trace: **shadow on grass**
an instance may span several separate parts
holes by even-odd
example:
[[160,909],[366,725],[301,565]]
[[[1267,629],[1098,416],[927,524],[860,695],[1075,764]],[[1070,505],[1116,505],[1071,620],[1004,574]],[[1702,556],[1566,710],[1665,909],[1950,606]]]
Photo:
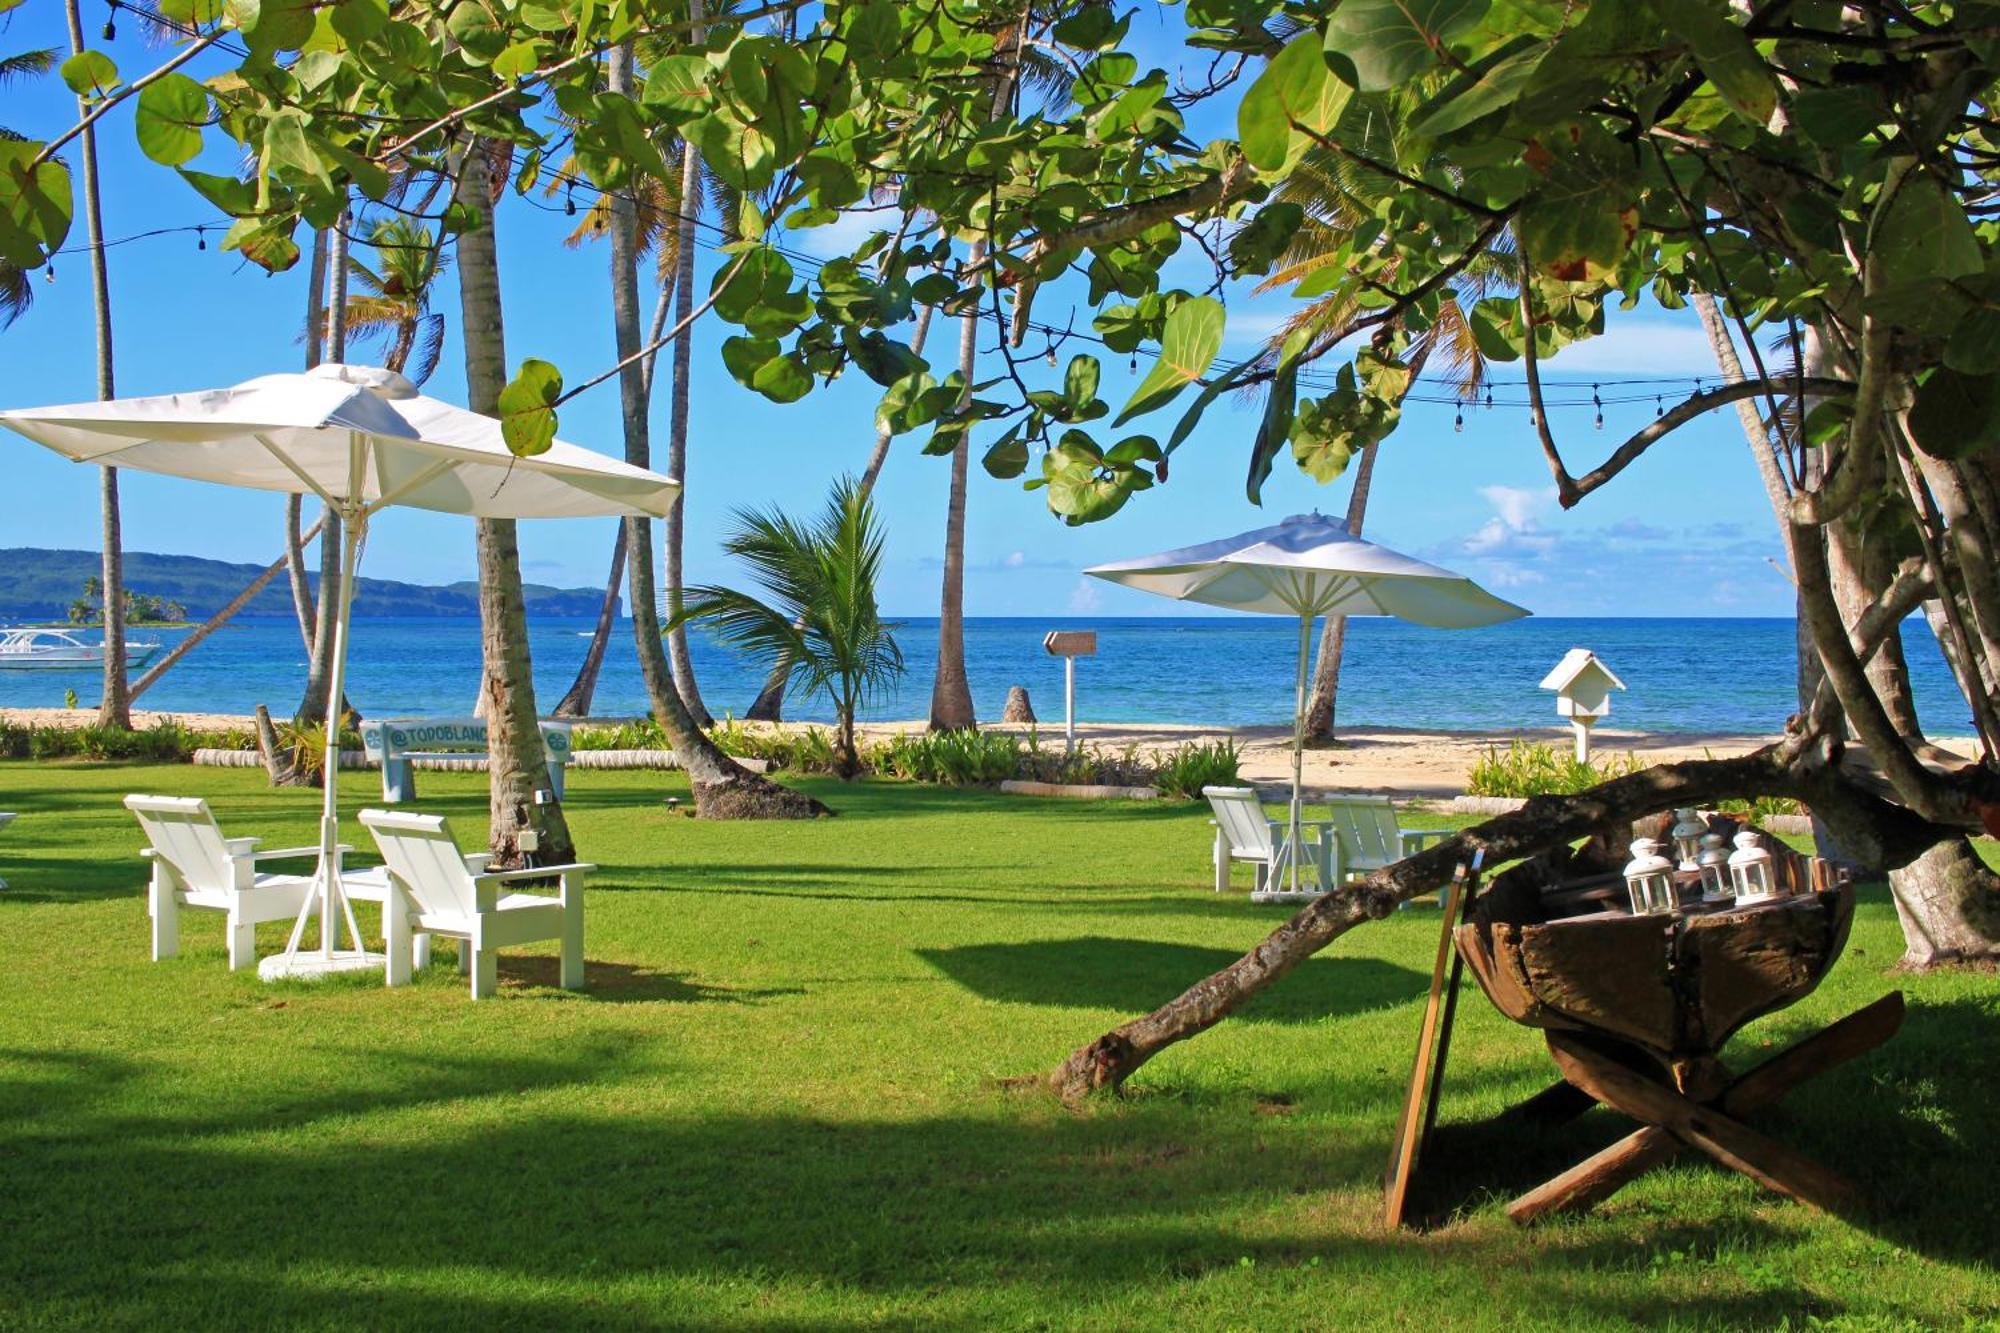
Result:
[[[1147,1012],[1189,985],[1238,960],[1240,951],[1137,939],[1085,936],[1077,938],[916,950],[917,954],[953,981],[985,999],[1014,1003],[1115,1010],[1125,1013]],[[1251,1021],[1304,1022],[1398,1005],[1425,993],[1427,978],[1414,970],[1374,959],[1316,957],[1298,966],[1285,979],[1233,1016]]]
[[[861,1322],[923,1328],[1014,1321],[1046,1300],[1090,1300],[1101,1315],[1129,1300],[1137,1320],[1168,1284],[1244,1270],[1325,1269],[1301,1280],[1338,1283],[1381,1311],[1437,1283],[1438,1266],[1506,1275],[1510,1296],[1585,1324],[1672,1319],[1701,1326],[1768,1326],[1785,1313],[1839,1314],[1840,1305],[1785,1284],[1751,1292],[1681,1288],[1668,1297],[1630,1274],[1633,1254],[1698,1247],[1708,1230],[1687,1220],[1638,1218],[1618,1231],[1549,1244],[1524,1268],[1512,1237],[1474,1231],[1423,1239],[1363,1232],[1274,1235],[1221,1221],[1231,1210],[1370,1176],[1381,1165],[1379,1143],[1315,1141],[1264,1153],[1255,1116],[1192,1115],[1170,1104],[1081,1117],[1054,1112],[881,1118],[742,1113],[725,1107],[675,1116],[620,1100],[603,1114],[588,1109],[599,1088],[616,1096],[631,1049],[592,1043],[540,1057],[438,1059],[431,1051],[325,1051],[311,1092],[281,1073],[240,1081],[225,1101],[134,1091],[148,1065],[89,1057],[41,1061],[10,1088],[0,1141],[13,1161],[0,1196],[0,1228],[34,1242],[0,1249],[0,1280],[21,1323],[86,1321],[103,1327],[169,1320],[201,1326],[505,1326],[628,1323],[807,1327],[768,1303],[809,1298],[814,1328]],[[1738,1249],[1784,1243],[1776,1228],[1748,1226],[1735,1236]]]
[[[2000,1231],[2000,1208],[1989,1186],[1993,1142],[2000,1141],[2000,1042],[1995,1041],[2000,1001],[1988,998],[1912,1005],[1899,1034],[1879,1049],[1797,1086],[1781,1103],[1749,1117],[1752,1126],[1847,1177],[1857,1188],[1861,1204],[1847,1220],[1893,1243],[1943,1261],[1990,1265]],[[1427,1226],[1443,1223],[1480,1206],[1512,1199],[1632,1132],[1637,1122],[1601,1107],[1567,1123],[1535,1124],[1511,1118],[1451,1124],[1452,1091],[1466,1089],[1448,1070],[1441,1118],[1412,1191],[1412,1214]],[[1730,1066],[1741,1071],[1816,1030],[1816,1023],[1793,1020],[1759,1031],[1759,1051],[1737,1046],[1726,1052]],[[1679,1169],[1730,1174],[1693,1148],[1683,1148],[1673,1161]],[[1547,1078],[1558,1081],[1552,1061]]]

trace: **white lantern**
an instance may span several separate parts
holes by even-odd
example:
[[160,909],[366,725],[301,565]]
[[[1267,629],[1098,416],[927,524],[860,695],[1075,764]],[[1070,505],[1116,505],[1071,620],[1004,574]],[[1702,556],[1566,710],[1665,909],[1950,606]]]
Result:
[[1670,834],[1679,863],[1677,868],[1682,874],[1696,874],[1701,840],[1708,831],[1707,823],[1694,808],[1675,810],[1675,822]]
[[1624,869],[1632,913],[1636,915],[1671,913],[1677,906],[1672,863],[1660,853],[1662,844],[1652,839],[1634,840],[1630,847],[1632,860]]
[[1726,840],[1721,834],[1709,833],[1700,838],[1701,849],[1697,858],[1697,867],[1700,878],[1702,902],[1715,903],[1728,900],[1732,893],[1728,866],[1730,858]]
[[1737,850],[1728,858],[1728,866],[1737,904],[1743,905],[1770,900],[1778,895],[1770,852],[1762,847],[1760,837],[1756,832],[1746,829],[1736,834],[1734,841]]

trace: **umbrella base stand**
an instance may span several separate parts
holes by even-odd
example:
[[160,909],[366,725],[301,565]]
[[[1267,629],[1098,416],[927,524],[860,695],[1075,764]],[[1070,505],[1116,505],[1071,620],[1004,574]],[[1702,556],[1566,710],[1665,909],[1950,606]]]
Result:
[[268,982],[283,980],[314,980],[341,973],[384,970],[386,961],[385,954],[351,950],[301,950],[293,954],[278,954],[261,960],[258,967],[259,979]]
[[1325,895],[1325,891],[1315,886],[1310,888],[1290,889],[1266,889],[1253,891],[1249,898],[1251,902],[1257,904],[1282,904],[1305,903],[1315,900]]

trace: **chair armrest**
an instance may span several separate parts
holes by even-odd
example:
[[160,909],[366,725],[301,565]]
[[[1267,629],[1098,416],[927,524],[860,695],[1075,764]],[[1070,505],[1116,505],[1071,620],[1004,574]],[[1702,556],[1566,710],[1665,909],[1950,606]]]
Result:
[[[250,854],[250,859],[254,862],[281,859],[295,859],[318,858],[322,849],[316,845],[307,846],[259,851]],[[351,853],[356,849],[351,845],[339,844],[336,849],[343,855]]]
[[494,855],[489,852],[479,852],[477,853],[462,853],[463,859],[468,872],[474,875],[484,874]]
[[1405,829],[1400,831],[1401,840],[1406,851],[1413,846],[1420,851],[1426,842],[1451,836],[1458,831],[1454,829]]
[[474,876],[475,882],[498,884],[525,879],[551,878],[566,874],[594,871],[597,867],[591,863],[569,863],[542,867],[527,867],[506,871],[482,873]]
[[262,841],[261,837],[225,838],[223,844],[227,854],[233,858],[252,855]]

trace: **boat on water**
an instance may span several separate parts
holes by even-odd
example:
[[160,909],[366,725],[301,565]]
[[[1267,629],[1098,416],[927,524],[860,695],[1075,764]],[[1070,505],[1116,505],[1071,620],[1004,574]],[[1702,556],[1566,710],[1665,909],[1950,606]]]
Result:
[[[0,629],[0,670],[34,669],[39,670],[83,670],[101,667],[104,659],[103,644],[85,642],[69,632],[57,629],[28,627]],[[126,656],[128,668],[143,667],[160,650],[160,643],[127,641]]]

